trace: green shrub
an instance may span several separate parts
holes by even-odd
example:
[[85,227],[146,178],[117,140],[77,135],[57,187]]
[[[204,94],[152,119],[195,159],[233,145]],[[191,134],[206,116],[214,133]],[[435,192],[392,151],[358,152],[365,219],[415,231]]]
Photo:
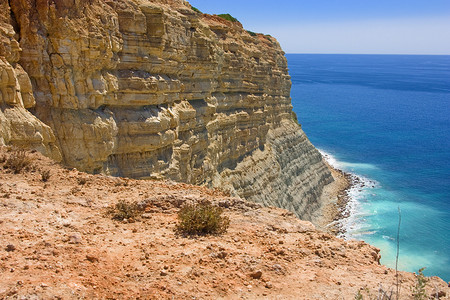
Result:
[[136,219],[139,215],[142,210],[142,208],[135,202],[130,202],[123,200],[119,200],[114,206],[109,208],[107,212],[107,214],[111,215],[111,218],[115,220],[122,221],[126,220],[131,221]]
[[191,9],[196,12],[198,13],[202,13],[200,10],[193,6],[191,6]]
[[248,33],[252,36],[257,36],[257,33],[247,30]]
[[415,300],[419,300],[428,299],[425,288],[427,284],[428,280],[424,275],[423,272],[426,268],[422,268],[418,271],[418,275],[416,275],[416,280],[417,278],[416,284],[412,289],[413,295]]
[[179,222],[176,228],[180,233],[191,235],[218,234],[225,233],[229,226],[230,221],[228,217],[224,216],[221,216],[223,209],[217,206],[212,205],[209,201],[204,201],[196,204],[188,204],[182,207],[178,213]]
[[219,14],[218,17],[220,17],[226,20],[233,22],[240,22],[235,18],[230,15],[230,14]]
[[298,120],[297,114],[293,111],[291,113],[292,120],[298,125],[301,126]]

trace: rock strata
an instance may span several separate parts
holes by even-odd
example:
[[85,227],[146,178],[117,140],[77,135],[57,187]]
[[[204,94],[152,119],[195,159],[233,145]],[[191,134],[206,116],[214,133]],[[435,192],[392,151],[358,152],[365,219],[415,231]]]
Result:
[[27,146],[69,166],[88,172],[143,179],[166,178],[189,183],[220,187],[247,199],[290,209],[299,216],[307,216],[318,207],[317,199],[323,188],[332,178],[320,155],[293,120],[290,93],[291,83],[284,54],[277,41],[272,37],[261,34],[253,35],[243,29],[242,24],[195,12],[185,1],[111,0],[44,1],[18,0],[2,2],[0,16],[0,144]]

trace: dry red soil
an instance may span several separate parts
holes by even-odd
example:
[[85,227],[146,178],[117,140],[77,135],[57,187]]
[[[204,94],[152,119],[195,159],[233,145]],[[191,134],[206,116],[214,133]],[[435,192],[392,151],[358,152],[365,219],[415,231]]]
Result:
[[[395,271],[379,264],[379,253],[377,249],[361,241],[345,241],[318,230],[310,223],[296,219],[290,212],[276,208],[267,208],[202,187],[163,181],[142,181],[98,175],[90,175],[74,170],[66,169],[37,153],[26,153],[31,165],[16,175],[10,168],[4,169],[5,163],[15,152],[1,147],[0,155],[0,299],[78,299],[82,298],[121,299],[135,298],[146,299],[353,299],[360,289],[364,299],[380,296],[380,290],[388,292],[396,289]],[[225,208],[224,213],[231,221],[228,231],[222,235],[188,237],[176,234],[177,212],[184,203],[193,203],[208,200]],[[119,200],[136,201],[146,209],[135,220],[115,221],[106,211]],[[417,281],[414,274],[399,271],[400,299],[413,299],[412,288]],[[450,289],[444,281],[434,276],[427,284],[427,294],[449,300]],[[50,171],[48,182],[42,181],[43,171]]]

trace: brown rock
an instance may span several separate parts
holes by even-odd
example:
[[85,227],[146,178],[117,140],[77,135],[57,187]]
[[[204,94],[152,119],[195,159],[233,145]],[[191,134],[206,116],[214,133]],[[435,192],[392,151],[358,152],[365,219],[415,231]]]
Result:
[[249,274],[250,277],[254,279],[261,279],[262,275],[262,271],[258,270],[258,271],[253,272]]
[[16,247],[14,246],[15,245],[9,244],[5,247],[5,251],[10,252],[12,252],[16,250]]
[[100,261],[99,260],[99,258],[95,255],[91,254],[87,254],[86,257],[87,260],[93,263],[96,262]]

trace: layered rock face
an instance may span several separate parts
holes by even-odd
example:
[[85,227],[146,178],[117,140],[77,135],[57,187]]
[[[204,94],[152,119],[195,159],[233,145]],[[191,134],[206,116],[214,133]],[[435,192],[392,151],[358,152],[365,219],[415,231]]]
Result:
[[14,0],[1,4],[0,53],[0,84],[2,108],[0,114],[0,144],[26,145],[68,165],[89,172],[136,178],[167,178],[183,182],[221,187],[250,200],[291,209],[299,215],[306,211],[315,209],[315,201],[323,188],[332,178],[320,155],[297,125],[291,120],[290,79],[284,54],[274,37],[246,32],[240,24],[227,21],[216,16],[202,15],[192,10],[186,1],[114,0]]

